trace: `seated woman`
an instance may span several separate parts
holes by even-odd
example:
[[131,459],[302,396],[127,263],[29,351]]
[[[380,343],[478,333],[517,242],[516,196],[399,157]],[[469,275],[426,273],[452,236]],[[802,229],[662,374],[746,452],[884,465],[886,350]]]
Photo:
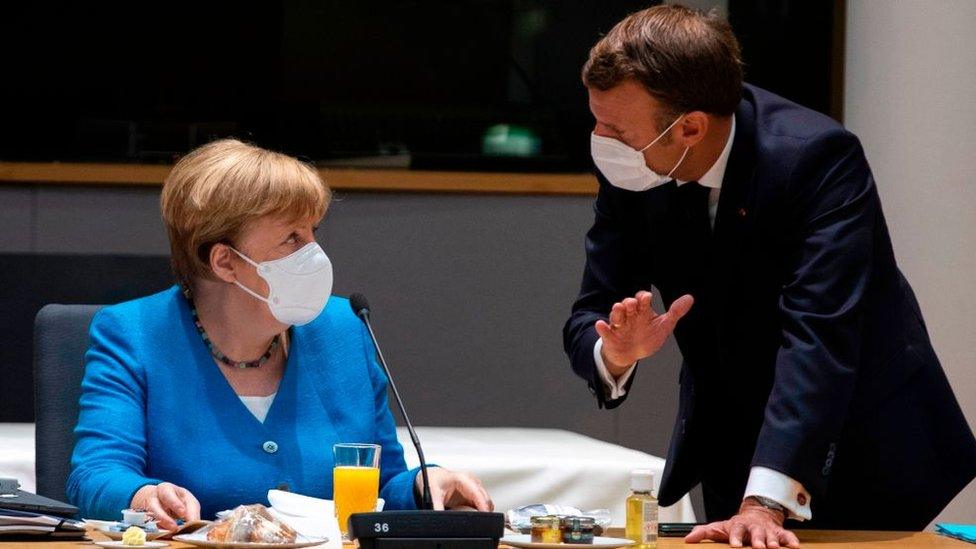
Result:
[[[102,309],[92,321],[71,472],[67,484],[67,497],[89,518],[117,518],[124,507],[152,510],[163,528],[172,528],[177,518],[192,520],[243,504],[266,503],[267,490],[278,488],[321,498],[332,498],[333,443],[364,442],[381,445],[380,495],[389,509],[412,509],[418,504],[419,470],[407,470],[387,400],[387,382],[364,327],[344,298],[332,296],[332,265],[313,235],[332,195],[315,170],[293,158],[233,140],[221,140],[192,151],[175,166],[162,187],[162,212],[171,243],[172,264],[179,284],[160,293]],[[429,474],[435,508],[464,506],[491,511],[491,499],[474,476],[431,467]]]

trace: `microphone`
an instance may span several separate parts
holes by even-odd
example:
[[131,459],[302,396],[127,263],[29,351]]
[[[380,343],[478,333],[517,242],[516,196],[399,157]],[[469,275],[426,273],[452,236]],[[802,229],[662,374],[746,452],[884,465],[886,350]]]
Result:
[[416,449],[420,464],[422,477],[422,508],[426,510],[433,510],[433,506],[427,469],[427,465],[419,439],[410,420],[387,363],[383,355],[370,322],[370,309],[367,298],[362,294],[356,293],[349,296],[349,302],[354,314],[362,320],[366,327],[376,350],[379,361],[385,373],[406,426],[413,445]]
[[377,356],[386,376],[419,458],[422,477],[422,510],[412,511],[385,511],[377,513],[355,513],[349,517],[349,532],[358,540],[360,549],[415,549],[419,547],[437,547],[443,549],[496,549],[503,534],[505,518],[501,513],[488,513],[473,511],[433,511],[427,466],[420,442],[408,415],[370,322],[370,308],[366,297],[358,293],[350,296],[349,301],[353,312],[365,325],[376,350]]

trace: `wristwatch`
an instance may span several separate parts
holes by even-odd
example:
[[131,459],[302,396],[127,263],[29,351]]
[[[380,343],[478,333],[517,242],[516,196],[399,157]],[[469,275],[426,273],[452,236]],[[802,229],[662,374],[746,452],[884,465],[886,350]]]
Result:
[[767,509],[781,512],[784,519],[789,518],[789,512],[786,507],[771,499],[761,496],[748,496]]

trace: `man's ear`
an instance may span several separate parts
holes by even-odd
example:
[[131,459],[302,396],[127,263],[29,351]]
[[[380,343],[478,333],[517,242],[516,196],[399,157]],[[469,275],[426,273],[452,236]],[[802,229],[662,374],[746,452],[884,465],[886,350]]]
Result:
[[683,147],[692,147],[698,144],[705,136],[710,126],[710,122],[709,118],[704,112],[698,111],[693,111],[686,114],[684,118],[677,128],[676,137]]
[[227,244],[217,243],[211,247],[209,257],[210,267],[215,276],[219,279],[226,282],[231,283],[237,280],[233,258],[236,253]]

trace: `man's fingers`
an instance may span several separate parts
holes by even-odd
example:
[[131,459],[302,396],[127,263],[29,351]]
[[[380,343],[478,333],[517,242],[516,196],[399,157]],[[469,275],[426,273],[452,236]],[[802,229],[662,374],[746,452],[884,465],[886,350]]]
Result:
[[673,326],[683,317],[688,313],[694,302],[692,295],[685,294],[674,301],[666,314],[670,323]]
[[687,535],[684,540],[687,543],[698,543],[705,540],[721,542],[728,540],[728,533],[726,530],[727,522],[716,522],[705,525],[699,525],[693,528],[692,532]]
[[732,547],[739,548],[743,546],[742,542],[745,532],[745,528],[740,522],[733,522],[729,530],[729,545]]
[[798,538],[792,531],[786,530],[782,530],[780,540],[782,544],[792,549],[798,549],[800,546],[800,542]]
[[616,332],[615,334],[608,323],[602,320],[598,320],[595,324],[595,328],[598,334],[602,338],[606,341],[608,339],[613,339],[617,337]]
[[627,318],[631,318],[637,315],[638,307],[638,300],[634,298],[625,298],[622,303],[625,309]]
[[684,543],[698,543],[706,539],[707,529],[705,525],[699,525],[694,527],[692,531],[684,538]]
[[642,291],[637,293],[635,297],[638,302],[638,314],[648,314],[652,313],[651,307],[652,297],[651,292],[646,291]]
[[705,539],[705,528],[701,525],[693,527],[692,531],[685,536],[684,541],[686,543],[699,543]]
[[768,549],[779,549],[780,547],[779,540],[780,532],[771,530],[766,533],[766,545]]
[[753,549],[766,549],[766,532],[762,525],[754,524],[749,527],[749,537]]
[[609,316],[609,320],[611,325],[615,328],[621,326],[625,321],[626,317],[625,306],[621,303],[617,303],[612,306]]

